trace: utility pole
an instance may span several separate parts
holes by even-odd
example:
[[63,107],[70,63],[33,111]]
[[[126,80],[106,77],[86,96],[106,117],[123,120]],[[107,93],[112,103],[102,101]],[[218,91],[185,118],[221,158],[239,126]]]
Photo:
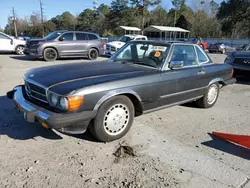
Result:
[[42,31],[42,37],[44,37],[44,22],[43,24],[44,20],[44,16],[43,18],[44,11],[43,13],[43,7],[42,0],[40,0],[40,11],[41,17]]
[[12,10],[13,16],[13,21],[15,34],[15,37],[17,37],[17,30],[16,21],[15,10],[13,6]]

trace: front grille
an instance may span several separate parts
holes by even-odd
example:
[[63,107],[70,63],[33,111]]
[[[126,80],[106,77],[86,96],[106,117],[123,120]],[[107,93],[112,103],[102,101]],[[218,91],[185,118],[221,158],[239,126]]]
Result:
[[37,45],[37,42],[27,42],[26,45],[27,48],[29,48],[33,47]]
[[106,49],[109,51],[116,51],[116,48],[115,47],[110,45],[106,45]]
[[42,87],[30,82],[26,81],[25,82],[25,88],[27,95],[33,99],[46,103],[48,103],[47,99],[46,92],[45,88]]
[[236,64],[247,66],[250,66],[250,58],[235,58],[234,61],[235,65]]

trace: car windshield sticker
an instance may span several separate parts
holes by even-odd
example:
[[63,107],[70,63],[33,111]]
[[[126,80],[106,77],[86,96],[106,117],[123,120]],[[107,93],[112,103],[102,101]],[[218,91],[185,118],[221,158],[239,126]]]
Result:
[[156,51],[154,55],[154,57],[160,57],[161,56],[161,52],[160,51]]

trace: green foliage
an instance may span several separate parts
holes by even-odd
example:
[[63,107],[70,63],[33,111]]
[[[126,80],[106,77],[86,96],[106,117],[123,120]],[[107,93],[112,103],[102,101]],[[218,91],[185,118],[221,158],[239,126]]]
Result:
[[222,25],[222,31],[226,36],[239,37],[250,37],[250,1],[248,0],[229,0],[226,2],[224,1],[222,2],[217,14],[217,17],[220,21]]
[[[120,31],[119,26],[134,26],[142,29],[150,25],[156,25],[173,26],[176,14],[176,26],[186,29],[191,30],[191,36],[212,37],[219,37],[223,36],[232,37],[250,37],[250,0],[231,0],[223,1],[220,5],[214,0],[196,0],[191,2],[188,7],[185,0],[172,0],[173,8],[168,11],[161,6],[160,7],[161,0],[113,0],[110,6],[102,4],[95,10],[91,9],[84,9],[80,14],[76,16],[67,11],[48,20],[45,20],[42,25],[39,13],[32,13],[29,18],[25,19],[18,18],[17,23],[18,35],[28,35],[34,37],[41,37],[43,34],[43,30],[45,35],[56,30],[62,29],[75,30],[89,30],[97,32],[102,36],[117,36],[125,33],[121,29]],[[5,32],[9,34],[14,35],[13,21],[9,17],[8,23],[5,28]]]

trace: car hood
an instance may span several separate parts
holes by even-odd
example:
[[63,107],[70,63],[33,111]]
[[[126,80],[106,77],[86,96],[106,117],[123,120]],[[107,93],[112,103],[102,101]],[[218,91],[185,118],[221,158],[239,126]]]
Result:
[[230,54],[234,57],[249,57],[250,59],[250,51],[235,51]]
[[49,88],[54,92],[61,94],[67,94],[76,89],[89,86],[111,81],[117,81],[122,79],[131,78],[148,74],[152,73],[157,71],[157,70],[145,67],[135,65],[131,64],[127,64],[107,62],[90,62],[88,63],[76,63],[59,65],[43,67],[30,70],[25,74],[25,78],[32,81]]
[[118,48],[122,47],[125,43],[120,41],[114,41],[107,43],[112,46],[114,46]]

